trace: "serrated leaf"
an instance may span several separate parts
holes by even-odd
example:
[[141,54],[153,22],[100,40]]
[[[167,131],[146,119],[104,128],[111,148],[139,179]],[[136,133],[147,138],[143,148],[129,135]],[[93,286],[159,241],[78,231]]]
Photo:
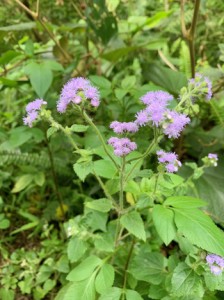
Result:
[[131,273],[137,280],[144,281],[154,284],[159,284],[164,280],[165,276],[165,272],[166,260],[164,256],[160,253],[154,252],[148,253],[144,253],[140,252],[137,256],[134,257],[130,263],[129,270],[128,268],[129,273]]
[[178,265],[175,269],[173,274],[172,281],[172,289],[173,293],[177,296],[183,296],[194,295],[195,291],[199,288],[198,287],[201,283],[200,277],[194,272],[194,270],[189,267],[186,263],[182,262],[178,264]]
[[112,207],[112,202],[109,200],[105,198],[101,198],[103,199],[94,200],[90,202],[86,202],[85,204],[88,208],[103,212],[107,212],[111,210],[113,206]]
[[173,196],[168,198],[167,198],[164,203],[165,204],[163,205],[170,206],[178,208],[196,208],[206,206],[206,202],[205,202],[200,199],[188,196]]
[[112,265],[106,264],[104,264],[96,277],[95,281],[95,285],[96,291],[100,294],[102,294],[111,287],[112,287],[114,280],[115,273],[113,268]]
[[144,242],[146,239],[146,235],[143,221],[139,213],[135,211],[133,211],[131,212],[126,214],[121,217],[120,221],[123,227],[124,227],[131,233],[138,238],[143,240]]
[[128,290],[130,289],[126,290],[126,300],[143,300],[143,299],[139,293],[133,290]]
[[111,287],[113,288],[108,289],[105,294],[100,296],[99,300],[120,300],[121,295],[122,293],[122,289],[115,287]]
[[93,168],[93,164],[91,160],[90,162],[86,162],[76,163],[73,165],[73,168],[78,177],[83,181],[84,181],[87,176],[88,175],[92,172]]
[[90,256],[83,261],[76,267],[67,275],[66,279],[70,281],[81,281],[89,277],[94,272],[95,268],[101,264],[102,262],[102,260],[97,257],[93,255],[91,256]]
[[110,179],[114,178],[114,177],[117,172],[117,170],[113,163],[110,161],[102,160],[98,160],[94,162],[94,170],[97,175],[101,177]]
[[173,208],[174,213],[175,217],[175,222],[179,232],[180,232],[193,244],[209,252],[214,253],[221,256],[224,256],[224,234],[213,222],[209,216],[208,216],[202,211],[195,209],[186,209]]
[[90,127],[89,126],[78,124],[73,124],[70,129],[74,132],[83,132],[88,131],[86,130]]
[[87,248],[86,243],[77,237],[72,237],[69,242],[68,244],[67,251],[68,257],[69,259],[72,263],[77,261],[82,257],[85,252]]
[[153,213],[152,213],[154,224],[158,233],[160,237],[167,246],[175,237],[176,235],[176,230],[174,222],[174,215],[172,211],[166,208],[161,205],[155,205],[153,209]]

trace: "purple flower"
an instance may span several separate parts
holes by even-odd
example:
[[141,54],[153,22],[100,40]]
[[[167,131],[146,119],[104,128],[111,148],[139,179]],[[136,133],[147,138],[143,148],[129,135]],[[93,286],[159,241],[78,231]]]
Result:
[[143,103],[147,105],[151,105],[153,103],[157,103],[159,101],[161,103],[167,104],[169,101],[173,100],[173,96],[170,94],[166,92],[162,91],[150,91],[141,97],[140,99]]
[[211,272],[215,275],[220,275],[222,273],[224,266],[224,258],[215,254],[209,254],[206,256],[206,260],[210,268]]
[[162,151],[164,150],[159,150],[158,152],[157,150],[158,161],[161,163],[165,164],[166,171],[170,173],[177,172],[179,167],[182,165],[180,161],[177,159],[177,155],[174,153],[168,152]]
[[114,132],[118,134],[122,134],[127,132],[134,133],[138,131],[138,125],[134,122],[122,122],[114,121],[110,124],[110,128],[113,129]]
[[60,113],[64,113],[66,111],[67,107],[71,102],[75,104],[79,104],[83,101],[83,97],[89,100],[90,100],[90,104],[95,107],[98,107],[100,103],[99,98],[99,92],[97,88],[91,85],[90,81],[84,78],[80,77],[76,78],[74,78],[67,82],[64,86],[61,92],[59,101],[58,101],[57,105],[57,109]]
[[122,138],[112,137],[108,140],[108,144],[112,146],[114,149],[114,153],[115,155],[120,157],[121,156],[125,156],[136,149],[137,149],[137,146],[135,142],[131,142],[130,139],[126,138]]
[[193,78],[189,80],[189,84],[190,88],[194,90],[194,93],[193,100],[196,98],[204,95],[206,99],[206,100],[210,100],[212,96],[212,84],[208,77],[204,77],[204,76],[198,73],[196,73],[195,78]]
[[38,112],[41,108],[43,104],[44,105],[48,103],[42,99],[37,99],[31,102],[26,106],[26,110],[27,114],[23,119],[23,122],[24,124],[30,126],[28,127],[32,127],[33,123],[38,117]]
[[27,104],[26,108],[26,112],[29,113],[29,112],[39,110],[43,104],[47,104],[47,102],[42,99],[37,99],[33,101],[28,104]]
[[142,110],[140,111],[136,114],[136,118],[135,123],[140,126],[143,126],[147,124],[150,120],[148,114],[146,110]]
[[170,138],[177,138],[180,134],[184,128],[190,121],[189,116],[188,118],[185,114],[181,114],[174,111],[167,110],[166,113],[166,118],[164,122],[163,127],[164,134],[165,134]]

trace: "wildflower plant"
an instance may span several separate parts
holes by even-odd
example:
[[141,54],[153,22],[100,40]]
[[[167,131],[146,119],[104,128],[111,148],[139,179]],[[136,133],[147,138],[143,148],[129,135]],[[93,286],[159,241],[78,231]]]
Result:
[[[188,87],[182,88],[176,107],[172,108],[173,96],[165,91],[149,91],[140,98],[141,108],[130,122],[115,119],[108,127],[107,139],[102,133],[100,129],[94,122],[92,116],[100,104],[100,92],[85,78],[74,78],[64,85],[57,106],[57,111],[64,114],[69,110],[83,120],[82,124],[74,124],[70,127],[59,124],[52,116],[51,112],[45,108],[46,102],[40,98],[26,106],[27,115],[24,119],[24,124],[32,126],[35,120],[48,121],[51,127],[48,132],[48,137],[60,130],[68,137],[77,159],[74,165],[74,171],[82,182],[90,175],[95,177],[104,194],[103,198],[95,199],[88,195],[85,205],[83,216],[71,219],[63,224],[68,237],[67,255],[72,267],[66,277],[67,283],[57,295],[56,300],[81,299],[85,300],[128,299],[185,299],[184,297],[203,299],[209,289],[210,274],[221,275],[223,267],[224,245],[224,234],[215,224],[205,211],[206,203],[197,197],[192,196],[194,181],[202,176],[205,168],[217,166],[218,158],[215,153],[211,153],[202,160],[203,164],[199,167],[193,163],[185,163],[194,171],[187,179],[176,174],[183,164],[176,153],[162,149],[162,141],[177,139],[191,122],[190,114],[197,100],[203,98],[207,101],[211,98],[211,84],[209,80],[198,74],[195,79],[189,80]],[[82,148],[72,133],[86,132],[90,129],[95,132],[99,146],[94,148]],[[153,135],[144,137],[148,142],[148,146],[142,154],[136,138],[144,126],[152,129]],[[151,169],[144,169],[145,161],[150,165]],[[176,252],[172,251],[175,246]]]

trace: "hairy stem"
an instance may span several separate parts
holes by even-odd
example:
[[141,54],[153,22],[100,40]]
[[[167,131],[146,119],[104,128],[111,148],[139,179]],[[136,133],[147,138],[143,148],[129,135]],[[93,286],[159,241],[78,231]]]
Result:
[[105,142],[99,130],[96,126],[92,121],[90,117],[89,117],[85,111],[83,112],[82,113],[82,114],[85,119],[90,126],[94,129],[98,136],[102,144],[103,148],[105,152],[114,164],[117,170],[120,170],[120,167],[119,166],[111,155],[107,149],[106,143]]

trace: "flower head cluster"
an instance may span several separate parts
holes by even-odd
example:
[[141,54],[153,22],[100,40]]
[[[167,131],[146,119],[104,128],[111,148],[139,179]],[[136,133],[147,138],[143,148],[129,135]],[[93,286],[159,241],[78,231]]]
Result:
[[168,136],[170,138],[177,138],[180,134],[186,125],[190,122],[190,118],[185,115],[186,114],[181,114],[174,111],[168,110],[167,110],[165,114],[165,118],[163,126],[164,132],[164,134]]
[[209,254],[206,256],[206,260],[210,268],[211,272],[215,275],[220,275],[222,272],[224,268],[224,258],[220,256],[213,254]]
[[165,164],[166,171],[170,173],[177,172],[179,167],[182,165],[181,162],[177,159],[177,155],[174,153],[168,152],[162,151],[164,150],[159,150],[158,152],[157,150],[158,160],[159,162]]
[[42,99],[37,99],[31,102],[26,106],[26,110],[27,114],[23,119],[24,124],[30,126],[28,127],[32,127],[33,122],[37,119],[38,115],[38,111],[41,109],[42,105],[44,105],[48,103]]
[[67,82],[64,86],[61,92],[59,101],[58,101],[57,105],[57,109],[60,113],[64,113],[66,111],[67,107],[70,103],[79,104],[85,99],[89,100],[91,105],[94,107],[98,107],[100,103],[99,96],[99,92],[97,88],[91,85],[90,81],[84,78],[80,77],[76,78],[74,78]]
[[212,96],[212,84],[210,80],[202,75],[198,73],[194,76],[196,77],[189,80],[189,88],[194,91],[193,100],[204,95],[206,100],[210,100]]
[[208,156],[207,156],[203,158],[202,159],[203,163],[204,161],[205,166],[210,167],[215,167],[219,164],[217,164],[218,160],[218,155],[214,153],[209,153]]
[[166,92],[162,91],[155,91],[153,92],[149,92],[142,96],[141,101],[146,105],[145,109],[140,111],[136,114],[136,118],[135,123],[139,126],[144,126],[150,122],[157,127],[162,127],[164,133],[170,138],[177,138],[180,134],[180,133],[184,128],[190,121],[190,120],[185,114],[181,114],[174,111],[172,111],[167,108],[169,103],[173,98],[173,96]]
[[130,139],[126,138],[122,138],[112,137],[108,140],[108,143],[110,146],[111,144],[114,149],[114,154],[117,156],[125,156],[130,153],[130,152],[135,150],[137,147],[136,143],[135,142],[131,142]]
[[138,125],[134,122],[122,122],[114,121],[110,124],[110,128],[113,129],[114,132],[118,134],[122,134],[127,132],[132,133],[134,133],[138,131]]

